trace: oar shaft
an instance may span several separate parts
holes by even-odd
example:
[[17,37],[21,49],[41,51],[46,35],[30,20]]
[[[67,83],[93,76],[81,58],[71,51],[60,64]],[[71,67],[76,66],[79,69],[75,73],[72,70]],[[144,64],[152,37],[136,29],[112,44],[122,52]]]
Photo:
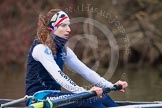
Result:
[[29,98],[33,98],[33,96],[26,96],[28,95],[25,96],[22,98],[8,102],[0,105],[0,108],[7,107],[18,103],[23,102],[29,99]]
[[96,92],[82,92],[84,93],[75,94],[68,97],[62,98],[63,99],[58,99],[51,102],[55,105],[60,104],[67,103],[71,102],[76,101],[87,99],[89,98],[97,95]]
[[[55,105],[58,106],[56,105],[61,105],[65,103],[70,103],[81,100],[90,98],[94,96],[98,96],[97,95],[95,91],[91,92],[85,92],[77,94],[75,94],[71,96],[64,98],[51,101],[38,102],[38,103],[31,104],[31,106],[29,107],[24,107],[27,108],[37,108],[39,105],[39,108],[43,108],[46,103],[49,103],[55,106]],[[107,93],[111,91],[114,91],[122,89],[122,86],[120,85],[115,85],[114,87],[110,88],[105,88],[103,89],[103,93]],[[40,107],[41,106],[43,107]]]

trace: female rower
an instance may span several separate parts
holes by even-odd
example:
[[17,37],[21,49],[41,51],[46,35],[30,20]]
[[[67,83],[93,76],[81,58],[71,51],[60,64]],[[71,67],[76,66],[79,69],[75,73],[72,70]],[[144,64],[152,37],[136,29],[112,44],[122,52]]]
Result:
[[[65,45],[69,39],[69,35],[71,30],[69,26],[70,24],[70,20],[68,15],[63,11],[59,9],[52,9],[45,15],[40,15],[39,17],[37,31],[37,37],[34,41],[29,51],[27,63],[26,82],[26,95],[34,95],[36,98],[41,99],[56,99],[72,95],[76,93],[95,91],[97,94],[99,98],[91,98],[84,101],[80,101],[75,103],[66,105],[59,108],[73,108],[71,107],[78,108],[101,108],[117,106],[117,105],[107,94],[103,94],[102,88],[111,87],[115,86],[114,85],[99,75],[94,71],[89,68],[79,60],[75,54],[68,46],[66,47]],[[70,67],[83,77],[93,84],[96,85],[89,90],[84,89],[86,88],[81,87],[71,80],[63,71],[63,67],[64,63]],[[118,81],[114,84],[118,84],[122,85],[122,87],[121,91],[125,91],[126,87],[128,86],[127,82],[123,81]],[[63,92],[61,91],[61,87],[65,88],[68,92]]]

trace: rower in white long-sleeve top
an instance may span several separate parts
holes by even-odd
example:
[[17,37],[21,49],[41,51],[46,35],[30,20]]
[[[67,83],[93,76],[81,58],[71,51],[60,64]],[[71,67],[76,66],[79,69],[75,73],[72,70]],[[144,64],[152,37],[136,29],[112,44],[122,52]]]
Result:
[[[61,98],[72,95],[76,93],[95,91],[100,98],[90,98],[83,102],[83,101],[67,105],[59,108],[73,108],[71,107],[80,108],[101,108],[117,106],[117,104],[106,94],[102,94],[102,88],[111,87],[115,86],[113,84],[102,77],[94,71],[92,70],[79,60],[75,54],[70,48],[65,46],[65,45],[69,38],[69,34],[71,30],[69,26],[70,24],[70,20],[67,14],[63,11],[59,9],[52,9],[45,15],[40,15],[39,18],[37,32],[37,39],[35,39],[29,51],[27,64],[26,81],[26,94],[29,95],[34,95],[36,98],[41,99],[56,99]],[[82,87],[78,85],[67,76],[63,71],[63,67],[64,63],[70,67],[84,78],[88,80],[90,82],[96,86],[93,87],[89,90],[87,90]],[[118,82],[114,84],[121,84],[123,88],[122,89],[123,92],[128,85],[127,82],[123,81],[118,81]],[[61,91],[61,87],[65,88],[68,92],[63,92]],[[29,100],[28,104],[32,103]]]

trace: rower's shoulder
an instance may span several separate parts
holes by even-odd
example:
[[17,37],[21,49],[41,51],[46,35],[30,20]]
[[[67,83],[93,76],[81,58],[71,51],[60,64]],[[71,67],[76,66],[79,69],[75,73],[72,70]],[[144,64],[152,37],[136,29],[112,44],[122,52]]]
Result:
[[42,44],[38,44],[33,48],[39,50],[49,49],[50,51],[50,48],[46,45]]

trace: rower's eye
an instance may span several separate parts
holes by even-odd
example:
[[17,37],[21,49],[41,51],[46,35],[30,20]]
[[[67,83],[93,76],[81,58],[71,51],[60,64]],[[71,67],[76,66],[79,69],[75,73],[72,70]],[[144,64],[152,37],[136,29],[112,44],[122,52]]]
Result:
[[66,24],[61,24],[62,27],[66,27],[68,25]]

